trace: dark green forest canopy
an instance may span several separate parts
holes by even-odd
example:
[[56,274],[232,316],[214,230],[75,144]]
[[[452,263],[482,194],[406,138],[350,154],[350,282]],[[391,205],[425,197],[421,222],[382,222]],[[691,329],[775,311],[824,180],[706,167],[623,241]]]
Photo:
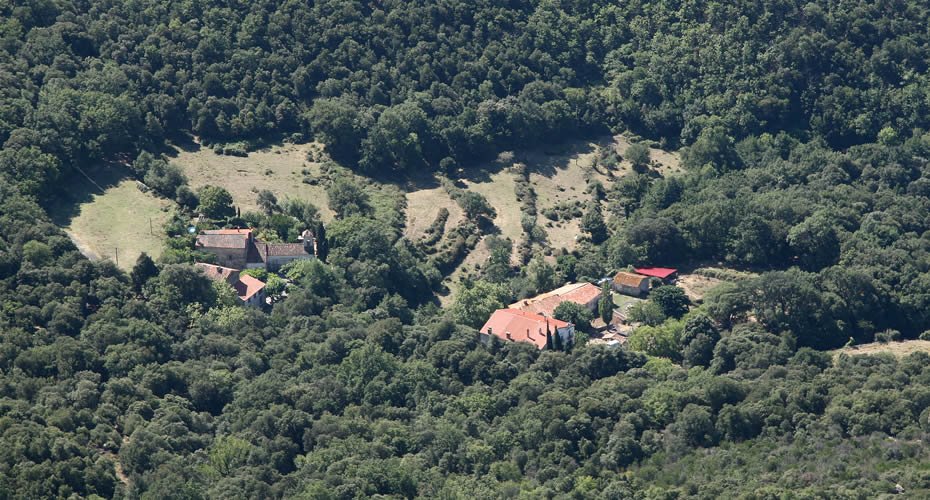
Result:
[[371,172],[435,167],[447,156],[462,165],[499,150],[608,129],[629,128],[672,145],[786,130],[801,138],[820,137],[836,148],[873,141],[884,127],[905,137],[915,128],[927,128],[927,7],[919,2],[820,1],[669,2],[435,2],[267,1],[242,2],[82,1],[48,0],[6,3],[0,10],[0,141],[6,145],[1,170],[39,192],[72,164],[160,144],[164,137],[188,131],[210,142],[284,134],[322,138],[335,158]]
[[[129,498],[481,498],[870,497],[902,492],[918,497],[930,495],[930,355],[836,357],[822,350],[879,338],[917,337],[930,328],[930,159],[927,5],[909,1],[569,2],[87,1],[39,0],[0,5],[0,498],[106,497]],[[321,138],[332,158],[363,173],[389,176],[471,163],[500,151],[623,129],[683,150],[686,173],[673,179],[630,174],[601,189],[606,210],[585,211],[590,241],[529,273],[509,265],[510,242],[498,239],[494,260],[470,291],[489,291],[478,306],[524,295],[538,284],[596,276],[634,264],[669,265],[710,260],[759,271],[758,276],[720,287],[690,314],[666,291],[649,354],[595,346],[545,353],[525,344],[479,343],[474,328],[456,324],[432,303],[447,261],[429,258],[401,234],[402,206],[377,213],[353,184],[328,186],[345,199],[325,234],[330,259],[297,268],[289,296],[267,313],[231,306],[210,282],[184,264],[139,265],[129,276],[107,261],[88,262],[43,211],[75,169],[107,159],[132,164],[129,174],[190,210],[198,200],[176,167],[152,154],[188,132],[210,142]],[[295,202],[293,212],[310,221],[318,210]]]

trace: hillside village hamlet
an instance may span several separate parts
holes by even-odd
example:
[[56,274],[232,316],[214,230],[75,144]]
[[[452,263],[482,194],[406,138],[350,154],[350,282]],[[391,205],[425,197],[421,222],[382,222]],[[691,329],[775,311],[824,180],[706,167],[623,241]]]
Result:
[[[480,329],[481,341],[487,343],[493,337],[509,342],[528,342],[540,349],[552,349],[575,344],[576,325],[555,318],[555,311],[561,303],[572,302],[596,314],[603,292],[600,287],[590,283],[571,283],[531,298],[521,300],[501,309],[495,310]],[[640,298],[648,294],[652,286],[673,283],[677,275],[676,268],[635,268],[632,272],[621,271],[611,278],[604,278],[601,283],[609,281],[611,291],[636,298]],[[614,310],[610,322],[604,322],[599,318],[592,323],[592,327],[602,333],[601,340],[608,345],[619,345],[626,341],[626,335],[620,334],[620,326],[626,323],[624,312]]]
[[261,308],[269,300],[264,291],[265,283],[255,277],[240,273],[244,269],[264,269],[271,272],[279,271],[284,265],[294,261],[315,258],[317,251],[316,239],[311,231],[307,230],[302,233],[298,243],[278,243],[266,242],[256,237],[252,229],[232,229],[202,230],[196,237],[195,246],[196,250],[214,255],[219,265],[200,262],[195,264],[210,280],[226,282],[233,288],[242,305]]
[[[265,283],[253,276],[242,274],[242,270],[261,269],[274,273],[292,261],[315,258],[317,254],[317,240],[309,229],[301,234],[297,243],[277,243],[260,240],[252,228],[227,228],[201,231],[196,235],[195,246],[196,250],[216,256],[216,263],[199,262],[194,265],[213,281],[224,282],[234,289],[242,306],[262,307],[271,301],[265,292]],[[560,349],[573,345],[576,340],[576,324],[556,318],[556,309],[565,302],[574,303],[596,314],[605,291],[595,284],[584,282],[568,284],[530,298],[522,299],[492,313],[479,330],[481,341],[487,343],[494,337],[502,341],[531,343],[540,349]],[[678,270],[670,268],[649,267],[617,272],[613,277],[603,278],[600,283],[609,282],[611,292],[637,298],[647,296],[653,285],[674,283]],[[611,321],[606,322],[599,318],[590,325],[602,334],[599,340],[609,345],[619,345],[627,340],[621,329],[626,323],[623,311],[614,310]]]

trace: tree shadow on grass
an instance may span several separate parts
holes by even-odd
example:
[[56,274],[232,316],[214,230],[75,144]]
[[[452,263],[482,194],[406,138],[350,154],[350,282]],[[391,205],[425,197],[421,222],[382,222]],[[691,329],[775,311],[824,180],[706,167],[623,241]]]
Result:
[[170,158],[176,158],[181,151],[185,152],[194,153],[198,151],[202,148],[202,145],[196,141],[192,135],[184,133],[180,133],[172,136],[166,141],[165,146],[158,151],[159,152]]
[[515,151],[508,151],[500,153],[496,159],[477,163],[459,169],[458,177],[471,183],[482,183],[491,182],[492,176],[518,163],[526,165],[528,173],[536,174],[548,178],[555,176],[559,171],[569,168],[572,162],[577,160],[580,156],[591,153],[598,147],[606,147],[612,143],[612,136],[601,136],[593,139],[578,139]]
[[68,226],[73,219],[79,215],[81,205],[92,202],[95,195],[102,195],[106,190],[116,186],[125,179],[129,178],[129,172],[125,164],[113,162],[86,167],[76,167],[74,172],[60,182],[58,189],[46,205],[46,209],[50,217],[55,224],[62,227]]
[[560,171],[568,169],[584,155],[591,154],[599,148],[610,147],[613,143],[613,138],[609,136],[605,136],[592,139],[582,139],[527,151],[520,154],[515,160],[526,165],[528,173],[548,178],[552,178]]

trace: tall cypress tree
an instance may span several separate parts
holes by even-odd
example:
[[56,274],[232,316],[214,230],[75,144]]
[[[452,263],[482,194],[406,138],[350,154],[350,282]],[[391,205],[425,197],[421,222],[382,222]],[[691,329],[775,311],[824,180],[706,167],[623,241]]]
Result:
[[601,295],[598,305],[598,310],[600,318],[607,324],[609,324],[613,315],[613,303],[610,290],[610,281],[606,281],[602,286]]
[[553,342],[555,350],[562,351],[564,348],[563,342],[561,337],[557,329],[553,337],[554,342]]
[[316,238],[317,252],[316,256],[320,261],[325,262],[328,254],[328,242],[326,236],[325,226],[323,225],[322,221],[318,221],[314,229],[314,237]]

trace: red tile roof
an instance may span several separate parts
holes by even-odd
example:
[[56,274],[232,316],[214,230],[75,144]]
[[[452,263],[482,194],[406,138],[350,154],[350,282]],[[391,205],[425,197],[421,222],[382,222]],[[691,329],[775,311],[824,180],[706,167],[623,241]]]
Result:
[[541,294],[535,297],[522,300],[510,305],[509,308],[516,309],[541,314],[545,316],[552,317],[556,308],[563,302],[570,301],[584,306],[599,297],[601,293],[600,288],[589,283],[577,283],[573,284],[569,284],[547,293]]
[[643,280],[649,279],[645,276],[627,272],[620,272],[614,277],[613,281],[615,284],[620,285],[632,287],[641,287]]
[[642,275],[659,278],[660,279],[665,279],[677,272],[677,269],[670,268],[652,267],[647,267],[645,268],[635,268],[636,272]]
[[265,283],[249,275],[241,275],[239,281],[234,286],[238,296],[242,301],[247,301],[257,293],[261,291],[265,287]]
[[556,334],[557,329],[570,326],[568,322],[542,316],[534,313],[508,308],[495,311],[480,330],[484,334],[492,334],[502,340],[520,342],[527,342],[535,344],[538,348],[543,349],[546,345],[546,338],[547,324],[552,335]]
[[583,305],[588,303],[595,299],[600,297],[602,292],[600,288],[590,283],[585,283],[582,285],[560,296],[564,299]]
[[239,271],[231,268],[204,263],[194,263],[195,267],[202,270],[205,276],[214,281],[224,281],[230,284],[234,284],[239,278]]

